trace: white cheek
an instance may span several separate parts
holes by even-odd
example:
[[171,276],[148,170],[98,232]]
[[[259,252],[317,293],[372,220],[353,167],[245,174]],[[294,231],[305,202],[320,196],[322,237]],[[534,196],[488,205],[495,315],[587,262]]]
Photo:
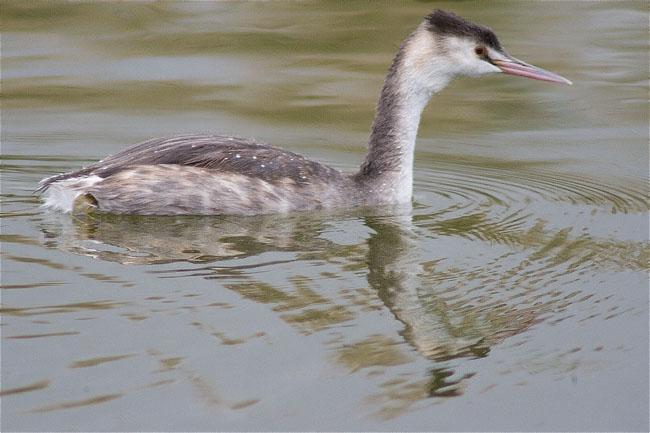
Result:
[[477,56],[474,52],[476,45],[473,41],[452,38],[447,40],[447,49],[452,60],[447,67],[456,75],[474,77],[501,72],[499,68],[484,60]]
[[480,59],[474,69],[475,73],[475,76],[498,73],[502,71],[498,67],[488,62]]
[[460,75],[471,77],[477,77],[489,74],[497,73],[501,71],[498,67],[480,58],[474,54],[472,48],[472,51],[463,55],[459,62],[460,67],[458,73]]

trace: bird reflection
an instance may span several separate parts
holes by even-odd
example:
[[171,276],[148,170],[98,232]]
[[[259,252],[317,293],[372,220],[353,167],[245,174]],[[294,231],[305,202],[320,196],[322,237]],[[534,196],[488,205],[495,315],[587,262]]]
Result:
[[366,225],[374,230],[374,234],[368,238],[368,283],[376,290],[379,297],[396,318],[404,324],[403,337],[425,357],[439,361],[429,370],[429,379],[425,387],[428,396],[447,397],[459,396],[462,392],[462,382],[473,374],[458,376],[444,361],[460,357],[484,357],[489,351],[484,338],[479,334],[452,326],[444,309],[436,308],[430,297],[430,288],[423,287],[422,270],[422,258],[410,214],[389,219],[373,217],[366,218]]
[[[473,358],[486,356],[492,345],[504,338],[504,330],[463,316],[467,312],[471,313],[481,306],[453,312],[444,297],[438,293],[431,277],[423,267],[422,235],[414,225],[410,211],[380,208],[360,210],[355,213],[298,213],[282,216],[272,215],[245,217],[194,217],[126,216],[95,214],[88,218],[71,220],[66,216],[57,221],[46,221],[42,227],[46,245],[103,260],[130,265],[142,265],[180,262],[192,265],[179,269],[151,270],[186,277],[199,277],[222,280],[225,288],[238,292],[245,299],[274,305],[273,309],[283,320],[307,334],[354,319],[352,302],[333,297],[331,291],[319,290],[318,284],[297,275],[287,275],[288,285],[280,287],[259,280],[250,269],[278,265],[283,262],[334,261],[342,273],[353,263],[364,268],[368,286],[373,290],[364,292],[365,303],[382,303],[403,326],[401,337],[423,356],[434,361],[424,388],[427,395],[446,397],[462,394],[462,383],[472,375],[455,374],[452,361],[460,357]],[[367,234],[359,235],[356,243],[336,242],[325,234],[332,225],[342,221],[352,221],[352,231],[359,226],[365,227]],[[531,322],[519,315],[505,321],[510,335],[526,328]],[[262,256],[267,252],[274,252],[270,260],[255,260],[244,265],[231,260]]]
[[127,265],[138,264],[155,264],[179,262],[208,263],[260,255],[267,251],[305,251],[327,247],[330,243],[318,237],[324,226],[316,220],[299,214],[294,216],[280,217],[269,215],[248,217],[136,216],[97,214],[88,217],[71,219],[60,215],[48,214],[49,218],[57,220],[43,226],[42,231],[46,239],[56,239],[55,246],[76,253]]

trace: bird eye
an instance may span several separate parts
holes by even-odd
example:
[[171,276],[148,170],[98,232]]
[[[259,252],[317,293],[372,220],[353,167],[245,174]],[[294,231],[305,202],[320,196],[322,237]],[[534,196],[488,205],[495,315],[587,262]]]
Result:
[[476,46],[474,50],[476,55],[482,57],[486,55],[487,53],[487,51],[485,47],[481,45],[477,46]]

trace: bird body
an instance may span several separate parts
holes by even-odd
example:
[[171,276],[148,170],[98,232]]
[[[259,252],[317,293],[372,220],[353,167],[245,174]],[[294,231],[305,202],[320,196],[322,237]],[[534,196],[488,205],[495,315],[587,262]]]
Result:
[[[89,194],[102,211],[113,213],[163,214],[247,214],[278,213],[326,207],[326,202],[352,198],[337,195],[335,191],[352,188],[354,182],[350,176],[293,152],[246,139],[213,135],[190,134],[166,138],[149,140],[131,147],[80,170],[46,179],[51,191],[46,200],[46,206],[73,209],[74,200],[81,194]],[[230,206],[226,211],[224,203]],[[67,191],[67,198],[62,198]]]
[[445,87],[457,76],[479,76],[502,72],[546,81],[571,83],[564,78],[511,57],[503,49],[497,38],[489,28],[471,23],[450,12],[436,10],[426,17],[399,48],[388,71],[377,105],[365,159],[357,173],[346,174],[293,152],[242,138],[195,134],[149,140],[125,149],[83,169],[43,179],[38,191],[48,190],[44,206],[70,212],[81,197],[94,209],[104,212],[124,214],[261,214],[332,208],[408,203],[412,197],[414,149],[421,114],[431,97]]

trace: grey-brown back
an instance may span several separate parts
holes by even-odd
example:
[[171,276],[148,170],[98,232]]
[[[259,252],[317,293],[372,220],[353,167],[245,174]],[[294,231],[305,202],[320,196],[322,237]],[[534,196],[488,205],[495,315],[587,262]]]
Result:
[[335,179],[342,176],[340,172],[296,153],[251,140],[241,138],[215,135],[192,134],[153,139],[134,145],[82,169],[48,178],[41,183],[38,191],[42,191],[55,182],[67,179],[93,175],[105,178],[136,165],[151,165],[172,164],[205,168],[223,172],[236,173],[253,178],[259,178],[269,182],[289,178],[299,185],[311,182],[315,179]]

